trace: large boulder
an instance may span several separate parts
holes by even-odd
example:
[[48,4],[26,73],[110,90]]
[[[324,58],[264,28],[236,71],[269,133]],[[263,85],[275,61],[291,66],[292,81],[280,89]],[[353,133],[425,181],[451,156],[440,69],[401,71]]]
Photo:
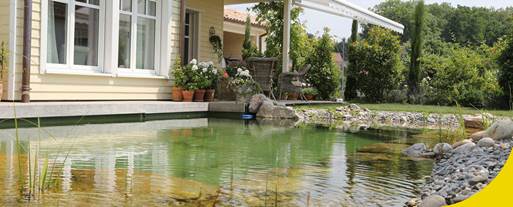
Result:
[[418,143],[406,148],[403,152],[403,154],[412,157],[420,157],[424,155],[427,151],[428,148],[427,147],[424,143]]
[[469,138],[474,141],[478,141],[483,138],[488,137],[489,137],[488,133],[485,129],[485,131],[480,131],[475,133],[471,135],[470,136]]
[[423,199],[420,205],[420,207],[439,207],[446,206],[447,204],[445,198],[439,195],[432,195]]
[[476,146],[476,144],[472,142],[468,143],[467,143],[458,147],[453,150],[454,153],[464,154],[469,152],[473,150]]
[[278,119],[292,119],[296,120],[299,118],[294,109],[290,107],[275,105],[272,101],[268,100],[262,103],[257,113],[257,117],[261,118]]
[[494,147],[495,145],[495,141],[491,138],[484,138],[480,140],[479,140],[477,144],[480,147],[485,148]]
[[464,119],[464,124],[465,128],[475,129],[479,129],[483,130],[484,129],[484,125],[483,116],[465,116]]
[[262,104],[266,101],[272,101],[263,94],[258,94],[251,97],[249,104],[249,112],[252,113],[257,113],[259,110]]
[[459,141],[453,144],[452,147],[454,149],[458,148],[460,146],[470,143],[472,143],[472,140],[468,139],[464,139],[464,140]]
[[507,120],[501,120],[496,122],[488,129],[486,131],[489,136],[490,137],[495,140],[507,139],[511,139],[513,136],[513,121],[509,119],[505,119]]
[[442,155],[448,153],[453,149],[451,145],[447,143],[439,143],[438,145],[437,143],[433,149],[434,154],[435,152],[435,155]]

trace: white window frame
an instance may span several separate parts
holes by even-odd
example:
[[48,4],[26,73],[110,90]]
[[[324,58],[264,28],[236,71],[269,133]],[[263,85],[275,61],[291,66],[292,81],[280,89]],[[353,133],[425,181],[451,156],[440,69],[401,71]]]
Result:
[[[157,4],[157,10],[155,56],[155,68],[151,70],[129,69],[118,68],[118,44],[119,32],[120,0],[100,0],[100,16],[99,35],[100,33],[98,48],[99,46],[98,66],[81,66],[73,65],[73,61],[68,64],[55,64],[47,63],[47,40],[48,2],[52,0],[41,0],[41,37],[40,41],[41,45],[40,52],[40,74],[57,74],[114,77],[144,78],[157,79],[170,79],[169,72],[171,68],[171,44],[173,41],[172,30],[175,25],[172,18],[172,10],[176,2],[173,0],[156,0]],[[74,22],[69,19],[68,24],[73,23],[73,27],[69,27],[74,33]],[[73,0],[56,0],[54,1],[65,3]],[[131,24],[135,24],[132,28],[136,31],[136,22],[134,20]],[[68,9],[73,8],[68,3]],[[71,16],[70,11],[67,16]],[[135,56],[130,58],[135,60]]]
[[[183,64],[187,64],[189,61],[193,59],[199,59],[200,42],[201,26],[201,13],[199,10],[192,8],[187,7],[186,12],[192,13],[193,19],[189,24],[189,30],[191,30],[191,24],[194,28],[193,31],[194,35],[189,32],[189,36],[187,37],[189,41],[189,46],[188,48],[190,55],[188,54],[190,60],[187,60],[183,59],[186,57],[182,57],[182,61]],[[191,48],[191,42],[195,43],[194,44]],[[185,39],[185,29],[184,32],[183,36]],[[181,52],[185,52],[186,51],[181,51]],[[184,21],[184,25],[185,27],[185,23]],[[186,49],[182,48],[182,50]]]
[[[98,6],[87,4],[73,0],[43,0],[42,3],[41,23],[42,27],[41,34],[41,67],[40,72],[43,73],[47,72],[50,73],[65,73],[78,74],[83,73],[87,74],[96,73],[102,73],[103,64],[105,55],[104,51],[105,33],[105,22],[106,0],[99,0],[100,5]],[[98,9],[99,11],[98,49],[98,62],[97,66],[77,65],[74,64],[74,46],[75,18],[75,6],[85,6],[83,7]],[[66,25],[67,29],[66,38],[67,38],[66,47],[66,64],[47,63],[47,52],[48,12],[48,5],[50,1],[65,3],[67,6],[67,21]]]
[[[118,76],[130,76],[135,74],[142,75],[146,75],[155,76],[161,73],[159,71],[160,66],[159,62],[160,58],[159,56],[160,52],[160,45],[159,43],[161,38],[160,25],[161,18],[162,14],[162,0],[148,0],[156,3],[156,16],[151,16],[138,13],[138,9],[137,0],[132,0],[132,11],[130,12],[124,11],[119,8],[119,4],[118,2],[117,13],[125,15],[129,15],[131,18],[131,23],[130,64],[130,68],[119,68],[117,63],[116,66],[118,72]],[[155,20],[155,46],[154,69],[144,69],[136,68],[137,54],[137,21],[139,17],[144,18]],[[116,44],[119,48],[119,39]],[[117,23],[119,26],[119,14]],[[119,33],[119,27],[118,25],[117,33]],[[148,10],[149,7],[145,8]],[[116,63],[118,61],[116,58]]]

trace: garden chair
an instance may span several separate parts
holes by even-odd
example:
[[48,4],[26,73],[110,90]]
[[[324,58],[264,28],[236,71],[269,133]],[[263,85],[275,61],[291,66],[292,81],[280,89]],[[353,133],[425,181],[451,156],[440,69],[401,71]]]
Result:
[[263,58],[251,57],[246,60],[246,62],[251,75],[256,82],[260,85],[262,91],[270,97],[276,100],[276,98],[273,92],[273,79],[275,71],[276,64],[278,60],[275,58]]
[[290,93],[297,93],[299,94],[301,99],[307,101],[306,96],[302,93],[302,89],[306,86],[308,86],[306,79],[306,75],[311,68],[311,65],[306,65],[299,70],[300,71],[294,72],[285,72],[279,75],[279,86],[280,84],[279,93],[280,91],[279,97],[281,98],[283,93],[285,92]]

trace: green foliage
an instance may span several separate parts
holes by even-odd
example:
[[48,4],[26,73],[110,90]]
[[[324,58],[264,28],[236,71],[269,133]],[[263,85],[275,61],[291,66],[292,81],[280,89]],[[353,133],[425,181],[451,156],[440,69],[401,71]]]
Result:
[[411,52],[411,58],[409,71],[408,82],[409,91],[408,96],[409,94],[410,103],[415,103],[419,94],[418,90],[420,81],[420,74],[421,70],[420,59],[422,56],[424,32],[424,26],[425,6],[423,0],[418,2],[418,3],[415,9],[414,21],[412,34],[411,47],[412,47]]
[[310,88],[306,88],[302,89],[302,93],[306,95],[311,95],[316,96],[320,93],[319,92],[316,88],[312,87],[308,87]]
[[509,109],[513,109],[513,35],[512,35],[497,44],[496,47],[499,53],[499,57],[497,59],[500,67],[499,74],[499,82],[503,92],[506,97],[507,102]]
[[358,40],[358,22],[357,20],[353,20],[352,25],[351,32],[350,43],[355,42]]
[[252,25],[251,24],[251,20],[250,15],[248,15],[246,20],[245,29],[245,36],[243,44],[242,53],[242,58],[245,59],[249,58],[250,57],[254,57],[261,56],[257,48],[253,42],[251,40],[251,29]]
[[311,65],[311,69],[308,71],[307,76],[308,82],[312,84],[316,88],[319,90],[319,94],[323,99],[327,99],[332,97],[336,95],[337,89],[339,89],[340,83],[340,69],[335,63],[333,59],[332,54],[334,50],[334,42],[332,38],[329,34],[329,30],[325,29],[324,33],[320,39],[315,43],[314,51],[309,58],[307,62]]
[[493,61],[491,48],[485,45],[478,48],[461,47],[457,45],[452,45],[447,48],[448,52],[443,55],[438,55],[430,54],[421,60],[427,72],[424,87],[426,88],[424,96],[431,98],[430,103],[442,105],[452,105],[458,103],[467,106],[489,106],[492,99],[500,93],[499,87],[497,83],[497,68]]
[[[442,40],[465,45],[472,45],[476,46],[485,43],[491,46],[504,35],[509,34],[513,31],[513,8],[502,9],[498,9],[478,7],[466,7],[462,6],[454,7],[447,3],[433,4],[426,5],[425,24],[426,22],[426,41],[427,49],[436,49]],[[405,25],[404,35],[401,42],[407,42],[411,40],[411,34],[414,28],[412,18],[415,6],[415,1],[387,0],[374,7],[375,12],[391,19]]]
[[221,61],[223,57],[223,46],[222,42],[221,37],[215,34],[211,34],[211,35],[209,38],[209,40],[212,46],[213,50],[213,51],[217,56],[219,61]]
[[349,76],[355,78],[358,89],[365,94],[366,98],[370,101],[379,102],[383,101],[385,93],[397,87],[397,84],[400,79],[399,74],[405,68],[400,62],[400,42],[399,37],[390,31],[379,27],[373,27],[369,30],[367,38],[351,44],[350,49],[349,58],[351,61],[349,67]]
[[0,84],[3,79],[4,72],[7,71],[8,63],[9,54],[6,46],[4,42],[2,42],[0,46]]
[[174,84],[177,88],[178,87],[184,88],[187,82],[184,71],[181,61],[181,57],[176,57],[175,63],[173,69],[171,73],[173,78],[174,78]]
[[189,64],[181,68],[182,72],[177,73],[183,78],[178,82],[183,86],[180,86],[186,90],[190,90],[203,89],[214,88],[217,81],[219,77],[219,72],[214,66],[212,62],[198,62],[194,58]]
[[[266,48],[265,56],[281,58],[282,56],[283,29],[284,19],[283,12],[284,8],[284,4],[282,0],[278,0],[276,1],[262,2],[254,6],[253,10],[257,15],[257,21],[264,22],[267,26]],[[300,21],[299,17],[302,11],[301,7],[294,7],[291,12],[291,37],[290,57],[292,60],[294,69],[298,69],[307,64],[306,60],[311,54],[313,46],[312,47],[313,41],[309,37],[304,26]],[[281,66],[276,68],[281,69]]]

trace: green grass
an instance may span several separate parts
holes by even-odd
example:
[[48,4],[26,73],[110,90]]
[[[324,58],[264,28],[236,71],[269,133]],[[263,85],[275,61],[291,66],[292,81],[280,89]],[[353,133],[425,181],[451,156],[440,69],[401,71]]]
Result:
[[[513,111],[497,110],[480,110],[473,108],[466,107],[446,106],[417,105],[403,104],[358,104],[360,107],[367,108],[374,111],[385,111],[408,112],[430,113],[449,114],[473,114],[488,113],[492,114],[496,116],[509,117],[513,117]],[[334,110],[339,107],[348,104],[332,104],[330,105],[318,105],[298,106],[295,108],[302,109],[323,109]]]

